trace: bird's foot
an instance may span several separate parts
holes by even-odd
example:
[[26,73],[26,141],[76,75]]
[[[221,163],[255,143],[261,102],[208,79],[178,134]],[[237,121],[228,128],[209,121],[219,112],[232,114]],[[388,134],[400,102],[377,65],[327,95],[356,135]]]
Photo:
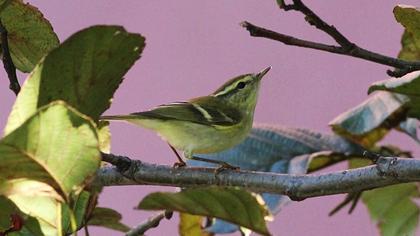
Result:
[[216,167],[215,173],[218,174],[223,171],[226,170],[232,170],[236,171],[240,170],[240,167],[231,165],[225,162],[221,162],[219,167],[217,169]]
[[175,168],[179,168],[186,167],[187,166],[186,162],[182,161],[183,162],[175,162],[173,166]]

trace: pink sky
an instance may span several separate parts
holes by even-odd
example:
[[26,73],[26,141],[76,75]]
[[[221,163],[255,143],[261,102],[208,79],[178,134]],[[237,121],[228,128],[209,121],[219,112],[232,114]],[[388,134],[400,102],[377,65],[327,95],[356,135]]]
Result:
[[[108,114],[136,112],[167,102],[186,99],[210,93],[227,79],[240,74],[257,71],[271,65],[272,69],[263,82],[255,118],[256,122],[279,124],[329,132],[328,122],[342,112],[366,99],[368,86],[374,81],[386,79],[385,66],[352,58],[288,46],[272,41],[251,37],[238,23],[244,20],[284,33],[307,39],[328,43],[334,43],[326,35],[307,25],[302,16],[294,12],[284,12],[278,9],[274,0],[268,1],[236,0],[225,1],[217,0],[196,1],[192,0],[174,1],[157,0],[153,1],[68,1],[38,0],[29,2],[38,7],[51,22],[61,41],[80,29],[97,24],[109,24],[122,25],[129,31],[139,33],[146,37],[147,45],[141,58],[126,75],[125,80],[115,95],[113,104]],[[412,0],[403,2],[374,0],[370,1],[308,1],[303,1],[326,20],[333,24],[352,40],[361,46],[393,57],[399,52],[402,27],[393,19],[392,8],[399,3],[415,5],[419,1]],[[365,208],[361,203],[349,217],[344,211],[331,218],[327,216],[328,212],[342,200],[344,196],[329,196],[292,203],[281,212],[270,226],[273,235],[378,235],[378,231],[367,215]],[[112,124],[112,153],[136,157],[147,162],[172,165],[174,158],[169,148],[154,133],[125,124]],[[106,188],[100,198],[100,206],[116,209],[124,215],[123,222],[131,226],[135,226],[154,213],[133,210],[134,206],[149,192],[164,189],[160,187],[135,186]],[[8,90],[6,75],[3,71],[0,81],[1,94],[0,124],[3,128],[15,98],[12,92]],[[175,235],[177,231],[177,216],[170,221],[163,221],[158,229],[150,230],[146,235]],[[415,150],[415,143],[403,134],[392,134],[385,142],[399,144],[405,149]],[[92,235],[116,235],[118,232],[91,227]],[[344,164],[332,169],[346,168]],[[22,82],[25,76],[19,75]]]

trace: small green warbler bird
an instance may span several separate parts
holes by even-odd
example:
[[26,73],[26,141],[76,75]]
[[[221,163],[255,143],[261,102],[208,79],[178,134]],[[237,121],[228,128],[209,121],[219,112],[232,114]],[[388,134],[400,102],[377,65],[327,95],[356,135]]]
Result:
[[184,151],[184,158],[210,162],[220,164],[225,167],[233,167],[226,163],[192,156],[195,154],[216,153],[230,148],[244,140],[252,127],[254,112],[261,80],[272,67],[268,67],[257,74],[246,74],[238,76],[228,81],[213,93],[207,96],[194,98],[185,102],[177,102],[159,106],[151,110],[124,115],[102,116],[101,120],[121,120],[146,128],[153,130],[163,139],[167,141],[179,159],[179,165],[185,165],[185,162],[180,158],[175,149]]

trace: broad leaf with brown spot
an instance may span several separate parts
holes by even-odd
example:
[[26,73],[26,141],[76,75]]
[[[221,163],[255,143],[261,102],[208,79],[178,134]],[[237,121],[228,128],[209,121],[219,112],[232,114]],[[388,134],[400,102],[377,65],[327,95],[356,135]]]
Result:
[[25,3],[21,0],[0,0],[0,17],[4,26],[8,32],[8,43],[12,59],[17,69],[23,72],[30,72],[41,59],[43,57],[51,50],[59,45],[59,41],[57,36],[54,32],[52,27],[48,20],[44,18],[41,12],[36,8],[27,3]]

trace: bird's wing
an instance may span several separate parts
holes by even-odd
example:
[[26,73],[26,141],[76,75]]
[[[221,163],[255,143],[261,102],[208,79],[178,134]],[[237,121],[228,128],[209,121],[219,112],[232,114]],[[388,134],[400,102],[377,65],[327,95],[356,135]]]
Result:
[[165,120],[173,120],[186,121],[206,125],[229,126],[237,124],[240,122],[241,115],[239,111],[225,106],[221,106],[219,101],[212,97],[204,97],[192,100],[188,102],[179,102],[162,105],[148,111],[136,113],[132,113],[133,116],[141,116],[145,118],[151,118]]

